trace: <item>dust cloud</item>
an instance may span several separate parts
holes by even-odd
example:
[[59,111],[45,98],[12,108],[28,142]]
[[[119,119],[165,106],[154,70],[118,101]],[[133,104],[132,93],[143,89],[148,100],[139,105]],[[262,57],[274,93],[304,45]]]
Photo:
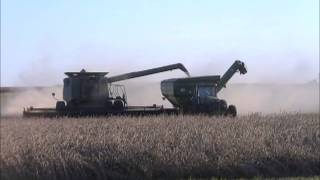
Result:
[[62,99],[62,87],[49,87],[45,88],[19,88],[19,90],[15,90],[13,87],[11,91],[3,92],[1,92],[1,116],[18,116],[22,115],[23,111],[24,108],[32,106],[35,107],[55,107],[56,100],[52,97],[52,92],[56,93],[55,97],[58,99]]
[[[246,114],[259,112],[264,114],[286,112],[303,112],[307,113],[312,112],[319,112],[319,83],[313,82],[314,83],[286,84],[275,83],[271,84],[227,84],[227,87],[221,90],[218,97],[226,100],[228,104],[232,104],[236,105],[239,114]],[[153,105],[151,104],[163,105],[166,107],[173,107],[167,100],[162,100],[162,95],[160,89],[160,81],[147,81],[129,80],[127,81],[119,82],[119,84],[125,84],[129,105]]]
[[[236,105],[239,114],[257,113],[256,112],[266,114],[284,112],[319,112],[319,83],[307,83],[305,84],[227,84],[227,88],[224,88],[218,95],[218,97],[226,100],[228,104],[232,104]],[[37,107],[55,107],[56,100],[51,95],[52,91],[56,93],[56,98],[62,101],[62,86],[57,87],[50,87],[38,89],[34,88],[27,88],[24,90],[1,93],[1,116],[21,115],[23,111],[23,108],[30,106]],[[164,105],[164,107],[173,107],[167,100],[163,100],[160,88],[160,81],[146,81],[130,80],[117,83],[125,85],[129,105],[151,105],[155,104],[160,105]]]
[[[308,83],[296,83],[292,82],[284,83],[270,83],[266,84],[256,83],[248,83],[247,75],[240,77],[237,73],[234,78],[218,95],[218,97],[226,100],[228,104],[232,104],[236,105],[239,114],[243,114],[259,112],[264,113],[293,112],[319,112],[319,81]],[[62,100],[62,87],[61,82],[64,77],[63,72],[67,70],[54,67],[50,61],[50,57],[46,57],[34,62],[33,66],[28,68],[21,75],[21,80],[16,83],[20,85],[37,86],[48,86],[44,88],[26,88],[22,90],[9,92],[1,92],[1,115],[7,115],[22,114],[23,108],[30,106],[39,107],[55,107],[56,100],[51,96],[51,92],[55,92],[58,99]],[[173,107],[167,100],[163,100],[160,88],[160,81],[167,78],[172,78],[185,77],[184,72],[175,71],[171,72],[161,73],[161,75],[156,75],[122,81],[115,83],[125,85],[129,105],[164,105],[164,107]],[[205,67],[193,66],[184,63],[192,75],[200,69],[204,69],[201,75],[212,75],[212,73],[207,74],[206,67],[210,67],[210,72],[216,72],[218,68],[222,70],[220,74],[225,71],[229,63],[228,62],[213,62]],[[106,70],[110,69],[112,62],[110,61],[106,64],[97,66],[93,64],[85,66],[85,64],[91,64],[86,61],[81,61],[81,63],[71,68],[68,68],[68,71],[76,70],[80,71],[82,67],[88,69],[89,71]],[[146,69],[141,67],[133,70],[125,66],[115,66],[124,68],[118,69],[112,68],[116,71],[106,75],[111,76],[134,71]],[[248,75],[253,78],[256,73],[250,74],[250,68]],[[267,82],[268,78],[263,78],[260,82]],[[236,84],[232,82],[247,82],[243,84]],[[55,84],[61,84],[58,86],[51,86]],[[215,67],[212,71],[211,67]]]
[[290,112],[303,112],[307,113],[312,112],[319,112],[319,83],[307,83],[305,84],[230,84],[220,92],[219,97],[227,100],[228,103],[236,105],[237,109],[240,114],[243,114],[259,112],[265,114],[271,113]]

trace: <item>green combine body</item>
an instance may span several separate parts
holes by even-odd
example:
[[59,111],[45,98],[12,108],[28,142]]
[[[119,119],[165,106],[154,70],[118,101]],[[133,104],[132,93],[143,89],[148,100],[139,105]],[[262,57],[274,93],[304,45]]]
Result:
[[164,97],[176,108],[177,108],[184,113],[203,113],[210,114],[227,115],[236,116],[237,113],[235,105],[227,105],[226,101],[217,97],[218,92],[222,89],[234,74],[239,71],[241,74],[245,74],[247,71],[245,66],[243,62],[238,60],[234,62],[234,63],[222,77],[221,79],[219,75],[213,76],[207,76],[184,78],[180,78],[164,80],[161,83],[161,91]]

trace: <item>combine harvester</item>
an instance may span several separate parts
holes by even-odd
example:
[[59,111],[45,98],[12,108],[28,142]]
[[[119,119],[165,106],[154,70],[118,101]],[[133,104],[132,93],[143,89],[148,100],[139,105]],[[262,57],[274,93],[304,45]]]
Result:
[[[237,116],[236,107],[232,105],[227,106],[226,101],[218,98],[217,94],[226,84],[233,75],[239,71],[241,75],[247,72],[244,62],[237,60],[220,79],[220,75],[212,76],[190,77],[189,73],[185,67],[180,63],[141,71],[133,72],[111,77],[105,77],[109,72],[87,72],[83,70],[79,72],[65,72],[68,77],[63,80],[63,101],[57,101],[56,108],[39,108],[29,107],[23,110],[23,117],[43,117],[80,116],[134,115],[167,114],[176,114],[181,113],[194,114],[203,113],[211,115],[226,115]],[[186,73],[187,78],[168,79],[161,82],[161,91],[164,99],[168,99],[173,106],[172,108],[165,108],[161,106],[154,105],[150,106],[128,106],[125,88],[123,85],[113,84],[116,82],[163,72],[178,69]]]

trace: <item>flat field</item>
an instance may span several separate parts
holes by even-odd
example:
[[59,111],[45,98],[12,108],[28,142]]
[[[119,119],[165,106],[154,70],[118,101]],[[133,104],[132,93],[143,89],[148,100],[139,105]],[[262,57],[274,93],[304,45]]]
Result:
[[75,118],[45,119],[38,118],[30,119],[23,119],[19,117],[1,118],[1,179],[139,179],[150,178],[154,179],[185,178],[209,178],[214,177],[235,178],[264,177],[318,177],[320,173],[320,125],[318,113],[280,113],[267,115],[256,114],[244,115],[235,118],[199,116],[165,116],[141,117]]

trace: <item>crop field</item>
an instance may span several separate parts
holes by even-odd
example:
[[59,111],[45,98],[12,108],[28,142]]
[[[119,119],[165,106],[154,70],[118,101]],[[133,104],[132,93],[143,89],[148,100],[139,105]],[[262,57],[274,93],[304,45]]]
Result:
[[318,177],[320,173],[320,126],[319,113],[279,113],[266,115],[258,114],[242,115],[236,118],[199,116],[165,116],[143,117],[66,118],[54,119],[23,119],[19,117],[1,118],[1,179],[138,179],[203,178],[221,177],[226,178],[272,177]]

